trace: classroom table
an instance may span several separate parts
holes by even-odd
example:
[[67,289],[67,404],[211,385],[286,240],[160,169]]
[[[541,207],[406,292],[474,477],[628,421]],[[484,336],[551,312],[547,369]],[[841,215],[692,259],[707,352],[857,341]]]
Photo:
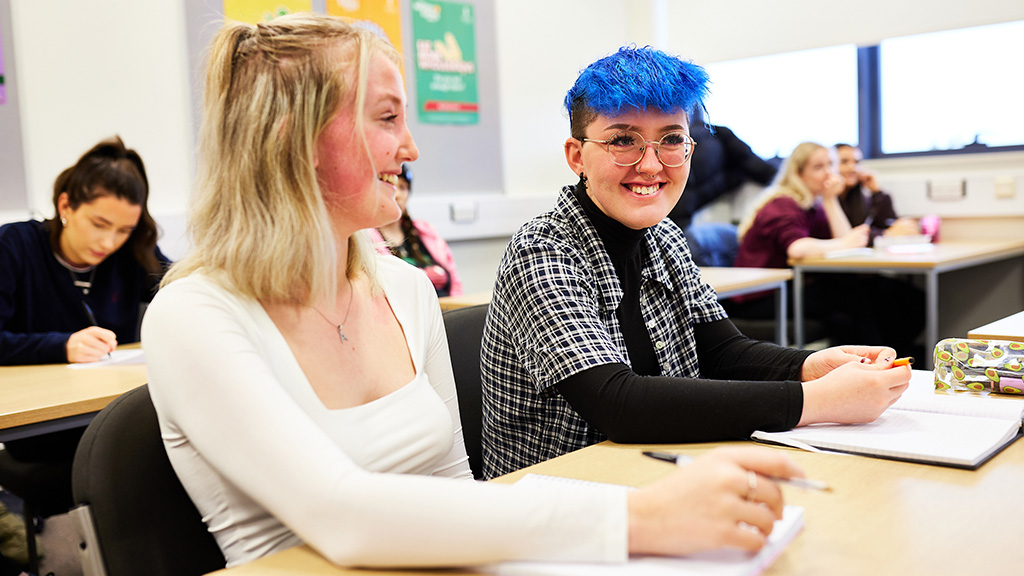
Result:
[[[803,293],[804,275],[809,272],[846,273],[871,273],[890,272],[904,274],[919,274],[925,276],[925,350],[931,349],[939,341],[938,330],[938,276],[942,273],[1018,257],[1024,254],[1024,240],[980,240],[936,243],[928,252],[900,254],[881,250],[873,250],[870,254],[836,258],[829,258],[824,256],[790,260],[789,264],[793,267],[794,313],[794,333],[797,347],[804,346],[803,305]],[[923,369],[932,369],[932,356],[925,354]]]
[[787,305],[787,281],[794,277],[791,269],[750,268],[739,267],[700,267],[702,278],[714,288],[719,299],[729,298],[734,296],[770,290],[774,290],[776,321],[776,343],[786,347],[788,338],[787,324],[788,318]]
[[977,339],[984,339],[1007,340],[1024,342],[1024,312],[1020,312],[1012,315],[968,331],[968,338]]
[[[145,365],[140,363],[108,366],[85,369],[70,369],[67,364],[8,366],[0,367],[0,442],[22,438],[87,425],[100,410],[120,395],[147,382]],[[138,349],[140,344],[128,344],[119,349]]]
[[[700,271],[704,280],[715,289],[719,299],[756,292],[774,290],[776,307],[776,342],[785,347],[787,338],[787,289],[786,282],[793,277],[792,270],[786,269],[712,267],[701,267]],[[438,298],[442,311],[491,302],[492,290]]]
[[[804,506],[805,528],[765,573],[772,576],[871,575],[876,576],[918,574],[941,576],[958,574],[999,575],[1021,574],[1024,569],[1024,546],[1020,546],[1019,528],[1024,515],[1024,499],[1019,492],[1024,483],[1024,442],[1016,442],[975,471],[847,455],[803,452],[786,448],[763,448],[784,451],[811,477],[829,484],[833,492],[824,493],[783,486],[787,504]],[[672,465],[641,456],[645,449],[698,455],[721,445],[749,444],[740,442],[679,445],[624,445],[604,442],[498,478],[496,482],[513,482],[528,472],[643,487],[673,471]],[[300,546],[247,564],[216,572],[217,576],[266,576],[286,574],[304,576],[423,576],[423,571],[342,569],[330,564],[307,546]],[[480,574],[472,569],[466,571],[442,570],[425,572],[431,574]]]
[[492,296],[492,290],[478,292],[468,293],[456,296],[439,297],[440,308],[443,311],[489,303]]

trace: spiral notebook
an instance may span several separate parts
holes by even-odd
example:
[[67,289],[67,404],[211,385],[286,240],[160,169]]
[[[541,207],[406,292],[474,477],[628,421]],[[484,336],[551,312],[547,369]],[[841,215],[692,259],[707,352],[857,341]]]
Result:
[[[704,576],[755,576],[766,570],[803,528],[803,507],[785,505],[783,518],[776,522],[764,548],[756,554],[734,549],[713,551],[684,557],[632,556],[623,564],[534,562],[508,562],[487,567],[485,571],[502,576]],[[581,485],[602,485],[602,483],[533,474],[527,474],[517,483],[535,486],[572,484]]]
[[932,371],[914,370],[909,390],[874,422],[862,424],[818,424],[775,433],[756,431],[750,437],[756,441],[805,448],[805,444],[815,448],[891,459],[969,469],[975,469],[1020,437],[1022,420],[1024,416],[1024,398],[985,397],[972,394],[935,394]]

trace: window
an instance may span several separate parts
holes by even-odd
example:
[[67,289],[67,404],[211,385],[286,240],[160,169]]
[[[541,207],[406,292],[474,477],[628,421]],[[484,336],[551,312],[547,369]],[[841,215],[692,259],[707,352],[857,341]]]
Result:
[[853,44],[711,64],[706,67],[712,81],[711,94],[707,103],[709,123],[728,126],[762,158],[785,157],[801,142],[810,140],[829,146],[838,142],[856,142],[858,138],[857,111],[857,49]]
[[859,144],[867,157],[955,153],[1024,148],[1024,112],[1020,106],[1024,92],[1024,21],[1013,22],[888,39],[875,46],[856,48],[853,44],[710,64],[707,68],[712,82],[708,105],[710,123],[728,126],[763,158],[787,156],[798,143],[808,140],[828,145],[840,142]]
[[879,65],[881,153],[890,154],[962,149],[967,146],[984,147],[1024,145],[1024,113],[1020,106],[1024,93],[1024,21],[888,39],[879,44]]

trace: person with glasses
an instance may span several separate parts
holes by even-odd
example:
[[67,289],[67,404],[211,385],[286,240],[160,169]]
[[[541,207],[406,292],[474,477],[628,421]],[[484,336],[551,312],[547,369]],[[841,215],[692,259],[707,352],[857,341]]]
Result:
[[703,68],[650,48],[626,47],[584,69],[565,98],[572,134],[564,143],[564,155],[579,183],[562,188],[554,209],[529,221],[513,236],[500,263],[485,328],[481,363],[484,401],[484,474],[491,478],[606,439],[630,443],[691,442],[744,438],[756,430],[782,430],[818,422],[870,422],[879,416],[907,387],[911,370],[891,367],[896,353],[890,348],[853,346],[810,352],[749,340],[736,330],[691,258],[681,230],[666,217],[683,194],[691,157],[702,149],[689,135],[689,114],[703,105],[708,79]]
[[375,254],[364,231],[399,218],[395,185],[402,166],[420,155],[406,121],[407,101],[399,53],[381,36],[340,19],[314,14],[291,14],[258,24],[226,23],[209,48],[197,197],[190,213],[193,250],[171,269],[142,326],[150,390],[170,462],[231,567],[305,543],[335,565],[367,567],[459,566],[509,560],[624,562],[630,553],[682,555],[723,546],[760,549],[782,509],[782,494],[768,476],[801,476],[790,460],[775,452],[735,449],[709,454],[639,491],[603,486],[536,488],[474,481],[468,463],[445,328],[434,287],[421,271],[395,257]]

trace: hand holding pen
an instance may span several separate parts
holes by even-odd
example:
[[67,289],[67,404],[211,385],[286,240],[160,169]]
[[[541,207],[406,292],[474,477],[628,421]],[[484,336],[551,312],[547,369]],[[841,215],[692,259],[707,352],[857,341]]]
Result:
[[630,551],[634,553],[684,555],[725,547],[758,550],[765,544],[776,520],[782,518],[784,497],[773,477],[790,478],[803,476],[799,468],[781,452],[761,448],[731,446],[714,449],[653,483],[629,493],[629,529]]
[[69,363],[96,362],[105,356],[109,358],[109,353],[115,349],[117,345],[116,334],[112,331],[98,326],[92,310],[84,300],[82,303],[83,309],[92,326],[71,334],[66,344],[67,359]]

